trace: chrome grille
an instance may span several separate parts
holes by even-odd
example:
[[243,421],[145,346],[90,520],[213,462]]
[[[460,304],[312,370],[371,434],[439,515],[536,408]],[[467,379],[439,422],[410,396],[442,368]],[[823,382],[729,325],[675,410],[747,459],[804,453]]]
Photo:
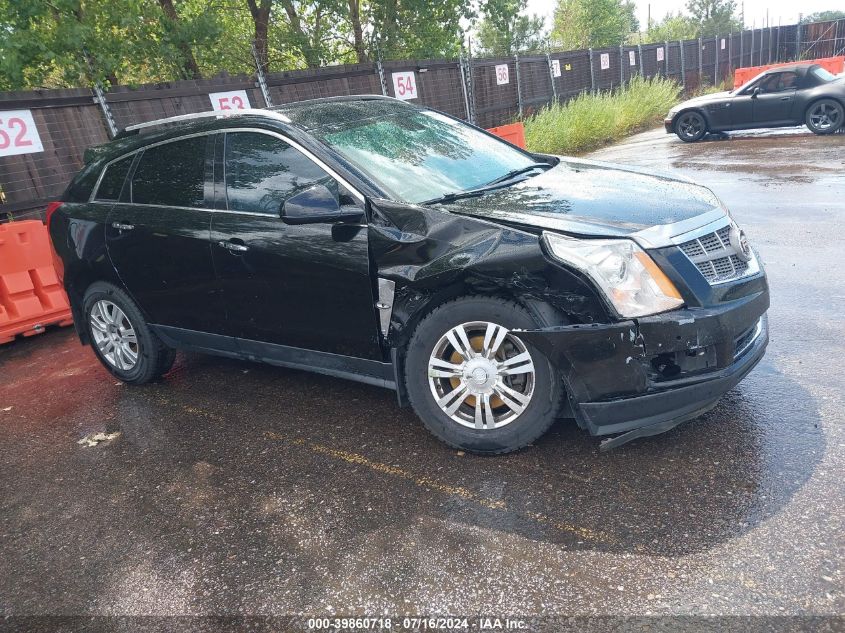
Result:
[[731,226],[727,225],[717,230],[680,244],[679,247],[711,284],[737,279],[748,273],[750,267],[748,262],[739,257],[736,250],[730,241]]

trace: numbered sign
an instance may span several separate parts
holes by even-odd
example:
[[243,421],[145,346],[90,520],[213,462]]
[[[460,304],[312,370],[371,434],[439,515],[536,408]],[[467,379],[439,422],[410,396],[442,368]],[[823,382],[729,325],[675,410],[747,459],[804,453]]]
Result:
[[723,38],[722,37],[720,44],[720,46],[721,50],[725,50],[726,46],[726,40]]
[[213,110],[218,111],[230,110],[247,109],[251,108],[248,96],[245,90],[238,90],[234,91],[210,93],[209,96]]
[[552,60],[552,66],[553,76],[556,77],[560,77],[561,75],[561,70],[560,61],[555,59],[556,60]]
[[392,78],[395,97],[402,100],[414,99],[418,97],[414,71],[404,72],[392,73]]
[[42,152],[43,146],[30,110],[17,110],[13,111],[0,111],[0,157]]
[[609,53],[602,53],[600,56],[600,66],[602,70],[610,69],[610,57]]
[[664,47],[660,47],[656,49],[657,57],[657,61],[663,61],[664,59]]
[[509,83],[509,69],[507,64],[495,65],[496,79],[497,85],[504,85]]
[[636,66],[636,56],[634,51],[629,51],[629,65],[632,66]]

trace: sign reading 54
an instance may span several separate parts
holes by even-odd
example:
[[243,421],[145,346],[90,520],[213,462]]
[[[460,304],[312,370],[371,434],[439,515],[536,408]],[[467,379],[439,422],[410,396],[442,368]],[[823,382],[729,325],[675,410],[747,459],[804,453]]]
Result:
[[392,73],[392,79],[395,97],[402,100],[407,100],[417,98],[418,96],[415,78],[415,74],[412,70],[405,72],[400,72]]

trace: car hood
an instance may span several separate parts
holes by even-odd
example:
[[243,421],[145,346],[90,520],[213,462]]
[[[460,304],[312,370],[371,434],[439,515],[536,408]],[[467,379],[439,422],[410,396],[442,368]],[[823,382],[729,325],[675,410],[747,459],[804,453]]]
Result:
[[490,191],[478,197],[462,199],[442,206],[451,211],[492,220],[555,230],[578,235],[601,236],[626,236],[647,228],[690,220],[701,215],[724,209],[717,197],[708,189],[690,182],[637,169],[582,159],[561,158],[559,164],[543,173],[512,186]]
[[726,91],[724,92],[720,92],[703,95],[684,101],[671,109],[670,112],[676,112],[684,108],[695,106],[699,106],[718,101],[731,97],[731,92]]

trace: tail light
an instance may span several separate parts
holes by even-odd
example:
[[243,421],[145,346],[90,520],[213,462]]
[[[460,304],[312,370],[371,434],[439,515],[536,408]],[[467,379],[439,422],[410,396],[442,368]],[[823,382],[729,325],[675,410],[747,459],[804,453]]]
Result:
[[46,225],[49,232],[49,229],[51,218],[54,212],[63,204],[60,200],[56,202],[50,202],[46,208],[46,212],[45,216],[46,220]]

